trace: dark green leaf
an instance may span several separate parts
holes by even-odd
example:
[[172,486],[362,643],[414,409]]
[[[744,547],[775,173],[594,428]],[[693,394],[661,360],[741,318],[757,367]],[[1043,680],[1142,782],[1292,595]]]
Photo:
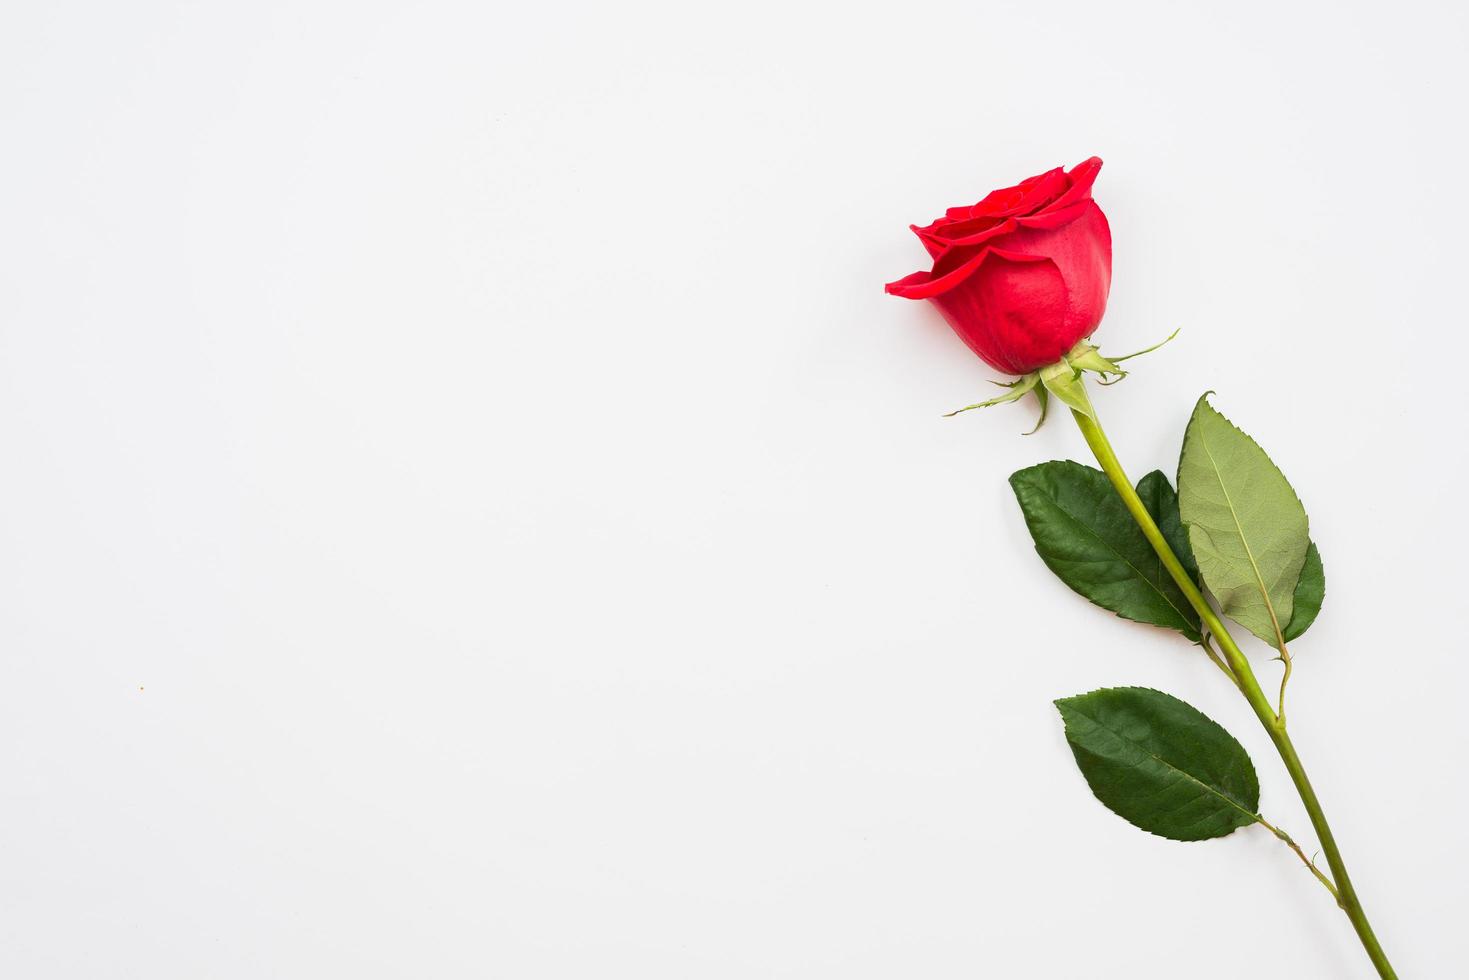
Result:
[[1178,487],[1181,512],[1202,577],[1225,614],[1271,645],[1278,645],[1276,629],[1291,622],[1295,586],[1300,577],[1309,542],[1306,512],[1287,479],[1258,445],[1208,403],[1206,397],[1199,400],[1186,431],[1179,467]]
[[[1193,582],[1199,583],[1199,572],[1188,537],[1187,530],[1181,519],[1178,497],[1167,477],[1160,471],[1155,470],[1142,478],[1137,485],[1139,495],[1172,550]],[[1166,575],[1160,561],[1160,573]]]
[[1317,547],[1313,541],[1309,544],[1304,565],[1295,587],[1293,609],[1290,621],[1283,629],[1284,638],[1288,643],[1305,632],[1314,621],[1322,606],[1325,592],[1324,567]]
[[1190,841],[1224,836],[1257,820],[1259,792],[1255,771],[1246,751],[1228,732],[1184,701],[1147,688],[1110,688],[1056,701],[1076,761],[1094,794],[1108,808],[1141,829],[1173,840]]
[[[1103,472],[1071,461],[1053,461],[1018,471],[1009,478],[1041,559],[1075,592],[1126,619],[1177,630],[1193,641],[1200,641],[1199,618],[1161,563]],[[1161,487],[1149,484],[1148,507],[1159,506],[1155,516],[1178,509]]]

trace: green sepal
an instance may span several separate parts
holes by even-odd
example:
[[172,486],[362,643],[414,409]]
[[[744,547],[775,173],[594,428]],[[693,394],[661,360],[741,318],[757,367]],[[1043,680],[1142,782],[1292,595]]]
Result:
[[[1098,374],[1102,377],[1101,385],[1109,385],[1121,380],[1129,373],[1119,366],[1121,362],[1149,353],[1163,346],[1176,337],[1179,331],[1175,330],[1168,338],[1143,350],[1119,357],[1109,358],[1101,354],[1098,348],[1085,340],[1078,342],[1064,358],[1078,373],[1088,371]],[[1108,375],[1112,375],[1111,380],[1107,380]]]
[[1080,372],[1065,358],[1038,371],[1040,383],[1053,395],[1073,410],[1089,417],[1095,418],[1093,409],[1087,396]]
[[1119,357],[1115,357],[1111,359],[1115,364],[1150,353],[1157,350],[1177,337],[1182,328],[1177,328],[1166,338],[1158,343],[1139,351]]
[[1039,431],[1046,419],[1048,409],[1049,397],[1047,389],[1043,386],[1039,385],[1032,388],[1039,404],[1039,415],[1034,427],[1023,435],[1032,435]]
[[972,404],[945,414],[943,417],[948,418],[970,410],[985,408],[1018,400],[1035,388],[1039,381],[1039,376],[1035,373],[1031,373],[1020,378],[1013,382],[1006,383],[994,382],[1000,386],[1009,389],[1006,394],[997,397],[983,402]]
[[1127,373],[1113,361],[1101,355],[1097,348],[1092,346],[1083,344],[1074,349],[1065,359],[1078,371],[1091,371],[1102,375],[1113,374],[1121,376]]
[[1080,341],[1063,357],[1055,363],[1025,375],[1011,382],[992,382],[1009,390],[1003,395],[946,413],[944,417],[952,417],[964,412],[1016,401],[1033,390],[1040,404],[1040,413],[1036,426],[1024,435],[1030,435],[1037,431],[1045,421],[1048,407],[1048,395],[1054,395],[1069,407],[1089,417],[1095,418],[1082,378],[1083,373],[1089,371],[1100,375],[1104,386],[1122,379],[1128,372],[1118,366],[1119,362],[1157,349],[1177,335],[1178,330],[1156,346],[1120,358],[1106,358],[1096,347],[1085,340]]

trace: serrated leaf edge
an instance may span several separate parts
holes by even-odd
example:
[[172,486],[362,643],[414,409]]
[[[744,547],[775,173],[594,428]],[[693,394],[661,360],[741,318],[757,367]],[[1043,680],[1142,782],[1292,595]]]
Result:
[[[1182,463],[1191,439],[1190,432],[1193,420],[1200,405],[1205,406],[1258,450],[1262,455],[1279,474],[1299,506],[1306,520],[1307,546],[1308,551],[1311,543],[1309,513],[1294,486],[1284,474],[1283,470],[1254,438],[1237,425],[1231,419],[1207,401],[1213,391],[1209,391],[1200,396],[1190,417],[1190,424],[1186,426],[1183,443],[1180,451],[1178,468],[1175,475],[1175,487],[1181,492],[1181,477]],[[1282,636],[1291,617],[1286,618],[1285,625],[1280,622],[1280,615],[1269,595],[1269,590],[1265,585],[1251,547],[1242,529],[1238,524],[1238,516],[1228,489],[1220,478],[1220,487],[1229,503],[1230,512],[1236,523],[1236,527],[1249,559],[1255,578],[1279,635],[1278,643],[1282,645],[1286,642]],[[1213,455],[1205,443],[1204,450],[1213,465]],[[1292,606],[1296,583],[1291,584]],[[1219,468],[1215,463],[1212,468],[1218,477]],[[1301,572],[1297,571],[1297,583]],[[1304,570],[1304,556],[1301,569]],[[1194,526],[1185,521],[1186,526]],[[1277,642],[1270,645],[1277,646]]]
[[[1324,570],[1324,563],[1320,556],[1320,550],[1313,539],[1308,539],[1307,558],[1302,567],[1302,571],[1293,590],[1293,608],[1291,620],[1282,628],[1283,638],[1287,643],[1291,643],[1300,638],[1314,623],[1319,616],[1327,594],[1327,588]],[[1322,564],[1322,579],[1321,600],[1310,620],[1303,625],[1297,632],[1292,633],[1292,629],[1301,606],[1297,605],[1294,600],[1309,561],[1312,550],[1316,551],[1318,563]]]
[[[1101,544],[1121,562],[1129,567],[1161,597],[1166,605],[1181,615],[1183,623],[1191,629],[1185,630],[1131,617],[1102,605],[1083,595],[1083,599],[1125,621],[1147,626],[1174,630],[1192,642],[1198,642],[1202,635],[1201,630],[1193,626],[1189,618],[1190,614],[1196,614],[1191,605],[1179,606],[1141,569],[1125,558],[1107,541],[1053,501],[1053,506],[1068,518],[1073,525],[1080,528]],[[1013,491],[1018,489],[1015,482],[1020,475],[1054,464],[1059,463],[1095,473],[1102,472],[1073,460],[1050,460],[1017,470],[1008,479]],[[1032,541],[1035,551],[1052,571],[1051,559],[1035,540],[1032,532]],[[1022,515],[1029,531],[1029,520],[1022,507]],[[1067,589],[1079,595],[1075,589]]]
[[[1070,737],[1070,724],[1061,708],[1062,702],[1073,702],[1095,694],[1116,691],[1144,691],[1166,697],[1185,705],[1217,728],[1243,749],[1243,745],[1228,730],[1191,704],[1166,692],[1142,686],[1100,688],[1081,694],[1053,700],[1053,704],[1061,715],[1068,748],[1075,754],[1077,747]],[[1152,753],[1125,736],[1108,729],[1115,736],[1135,746],[1148,756],[1219,798],[1249,818],[1248,825],[1260,822],[1260,814],[1249,810],[1238,801]],[[1139,824],[1115,810],[1097,795],[1084,771],[1080,773],[1093,796],[1111,813],[1138,829],[1165,840],[1188,843],[1217,839],[1231,835],[1238,827],[1231,829],[1228,833],[1212,837],[1183,840],[1165,835]],[[1246,749],[1244,759],[1257,794],[1259,789],[1258,774]],[[1102,724],[1089,716],[1087,717],[1096,724]]]

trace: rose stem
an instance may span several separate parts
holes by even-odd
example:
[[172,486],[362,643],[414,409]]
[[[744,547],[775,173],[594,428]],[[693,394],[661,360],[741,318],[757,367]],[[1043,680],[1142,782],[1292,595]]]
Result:
[[1334,879],[1340,905],[1351,922],[1368,956],[1384,980],[1396,980],[1397,976],[1375,936],[1350,879],[1329,824],[1286,729],[1284,719],[1277,715],[1254,675],[1251,666],[1229,632],[1180,563],[1140,499],[1094,414],[1071,410],[1084,437],[1113,486],[1167,570],[1218,642],[1243,694],[1275,746],[1308,813]]

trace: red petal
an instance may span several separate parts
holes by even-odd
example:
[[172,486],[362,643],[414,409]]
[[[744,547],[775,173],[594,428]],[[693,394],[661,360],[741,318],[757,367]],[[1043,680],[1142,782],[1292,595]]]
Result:
[[920,271],[911,274],[897,281],[888,283],[884,287],[886,293],[906,298],[922,298],[909,295],[909,291],[929,281],[931,277],[930,272]]
[[1014,230],[1017,226],[1017,218],[1007,218],[1000,221],[980,226],[973,230],[965,229],[963,225],[975,223],[958,223],[948,226],[941,234],[932,237],[950,247],[957,247],[978,245]]
[[1091,189],[1102,166],[1102,160],[1098,157],[1093,156],[1074,167],[1067,175],[1071,185],[1068,190],[1045,208],[1045,212],[1059,210],[1079,204],[1091,199]]
[[990,255],[1016,263],[1047,262],[1047,257],[1000,249],[986,248],[980,250],[955,268],[935,277],[932,273],[916,273],[887,286],[887,292],[910,299],[929,299],[953,289],[972,275]]
[[1016,219],[1016,223],[1022,228],[1045,230],[1054,230],[1080,217],[1094,202],[1087,198],[1071,206],[1055,210],[1047,210],[1037,214]]

